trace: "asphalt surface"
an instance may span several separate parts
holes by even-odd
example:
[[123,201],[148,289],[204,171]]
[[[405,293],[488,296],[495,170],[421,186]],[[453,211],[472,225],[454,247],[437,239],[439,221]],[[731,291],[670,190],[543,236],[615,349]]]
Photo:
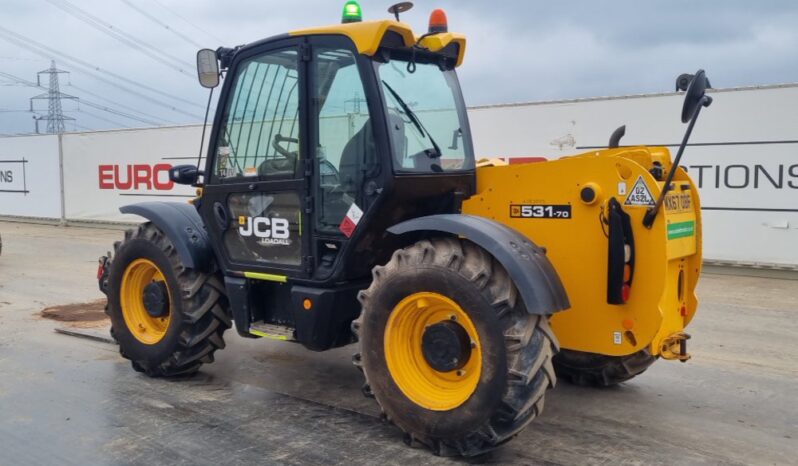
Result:
[[[96,259],[121,237],[121,231],[0,222],[3,248],[0,258],[0,465],[37,464],[438,464],[467,462],[436,457],[425,450],[406,447],[399,431],[380,422],[375,403],[360,394],[361,376],[350,362],[352,347],[317,354],[290,343],[243,339],[227,332],[227,349],[217,353],[217,363],[205,366],[197,376],[182,380],[150,379],[133,371],[112,345],[54,333],[63,324],[40,318],[39,311],[48,306],[91,301],[101,297],[95,282]],[[727,275],[723,270],[704,274],[700,286],[701,307],[690,329],[693,359],[685,364],[660,361],[639,378],[611,389],[584,389],[562,382],[547,395],[545,413],[517,438],[490,456],[467,461],[497,464],[798,464],[798,283],[793,275],[774,278]]]

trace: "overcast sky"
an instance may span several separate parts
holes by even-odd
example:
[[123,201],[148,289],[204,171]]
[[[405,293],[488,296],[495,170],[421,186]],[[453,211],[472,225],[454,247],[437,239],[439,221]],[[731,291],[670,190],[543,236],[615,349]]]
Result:
[[[469,39],[466,60],[459,70],[467,104],[474,105],[672,91],[676,75],[705,68],[715,88],[798,82],[798,0],[703,1],[694,0],[552,1],[421,0],[402,18],[423,33],[429,12],[438,6],[446,9],[451,30],[465,33]],[[36,82],[36,72],[49,67],[51,58],[70,75],[61,75],[61,91],[82,98],[80,106],[65,100],[63,107],[77,121],[66,126],[83,130],[198,122],[208,95],[196,82],[193,60],[198,45],[210,47],[241,44],[302,27],[339,22],[344,0],[3,0],[0,21],[0,72]],[[34,127],[28,99],[42,91],[0,74],[0,134],[31,132]],[[387,18],[386,9],[393,1],[362,0],[365,19]],[[51,49],[38,53],[28,49],[34,42]],[[46,113],[46,99],[34,105]],[[112,30],[121,40],[107,35]]]

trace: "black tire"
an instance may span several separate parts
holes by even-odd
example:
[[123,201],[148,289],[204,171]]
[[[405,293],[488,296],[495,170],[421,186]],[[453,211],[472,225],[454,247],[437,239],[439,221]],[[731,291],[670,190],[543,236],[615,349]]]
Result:
[[[148,221],[133,229],[126,231],[124,240],[114,244],[114,255],[110,265],[107,290],[108,303],[106,310],[112,321],[111,335],[119,344],[121,356],[130,360],[134,369],[152,377],[186,375],[194,374],[203,363],[212,363],[214,351],[225,347],[223,333],[231,327],[229,307],[222,282],[216,274],[202,272],[184,267],[172,243],[164,233]],[[163,272],[171,298],[170,311],[171,318],[163,338],[155,344],[145,344],[133,336],[124,319],[120,304],[120,293],[121,283],[125,270],[131,262],[140,258],[149,259]]]
[[[407,443],[424,445],[440,456],[475,456],[486,452],[511,439],[542,412],[545,391],[557,383],[551,360],[558,349],[556,338],[549,327],[548,316],[529,315],[508,274],[487,252],[472,243],[451,238],[440,238],[422,241],[396,252],[385,266],[374,268],[372,285],[359,296],[364,309],[352,326],[359,339],[359,352],[354,357],[355,365],[362,369],[366,378],[364,393],[375,397],[383,412],[383,417],[404,431]],[[453,300],[467,313],[477,330],[482,347],[482,370],[475,390],[462,405],[446,411],[435,411],[416,404],[401,391],[390,374],[385,357],[384,334],[388,319],[397,303],[407,296],[422,291],[438,293]]]
[[591,387],[610,387],[629,380],[641,374],[656,361],[656,357],[652,356],[647,349],[642,350],[627,356],[610,356],[564,349],[559,352],[554,358],[554,367],[558,377],[576,385]]

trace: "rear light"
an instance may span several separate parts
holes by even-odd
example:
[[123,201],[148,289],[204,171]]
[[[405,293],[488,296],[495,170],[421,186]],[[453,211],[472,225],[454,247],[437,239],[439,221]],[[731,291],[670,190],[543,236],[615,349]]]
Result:
[[634,274],[634,263],[635,259],[634,248],[634,242],[630,216],[624,212],[620,203],[614,198],[610,198],[606,217],[603,221],[609,226],[608,233],[608,266],[607,289],[607,303],[617,305],[624,304],[630,299],[632,282]]
[[621,296],[623,301],[626,302],[629,300],[631,289],[630,285],[629,285],[625,283],[622,285],[621,292]]
[[105,273],[105,261],[101,259],[98,265],[96,278],[98,280],[102,279]]

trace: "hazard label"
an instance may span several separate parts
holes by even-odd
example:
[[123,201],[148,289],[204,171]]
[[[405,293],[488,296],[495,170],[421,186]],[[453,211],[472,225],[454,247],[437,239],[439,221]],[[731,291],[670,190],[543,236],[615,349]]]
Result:
[[352,235],[356,227],[363,215],[363,211],[355,204],[353,203],[350,207],[346,215],[339,226],[339,230],[348,238]]
[[655,201],[641,174],[638,178],[634,185],[631,189],[624,203],[627,206],[655,206]]

